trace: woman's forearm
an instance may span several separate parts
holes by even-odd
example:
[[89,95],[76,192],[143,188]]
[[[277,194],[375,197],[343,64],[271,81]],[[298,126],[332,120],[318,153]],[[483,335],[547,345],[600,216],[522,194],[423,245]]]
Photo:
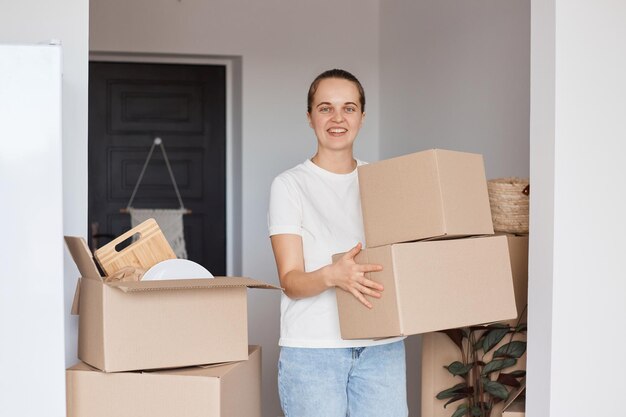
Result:
[[315,296],[321,293],[331,287],[328,270],[328,266],[326,266],[314,271],[308,272],[297,270],[290,271],[283,276],[280,281],[286,295],[290,298],[297,299]]

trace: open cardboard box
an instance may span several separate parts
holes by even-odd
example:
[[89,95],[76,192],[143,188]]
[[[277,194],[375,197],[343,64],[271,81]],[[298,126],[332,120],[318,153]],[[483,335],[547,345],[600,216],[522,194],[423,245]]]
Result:
[[[421,415],[431,417],[450,417],[455,409],[455,404],[444,409],[445,400],[436,400],[436,394],[445,389],[449,388],[462,381],[460,377],[453,377],[443,366],[462,359],[460,349],[444,333],[429,333],[422,336],[421,362],[422,366],[421,381],[422,394],[421,403]],[[516,325],[519,316],[523,314],[527,301],[528,263],[528,236],[505,235],[508,242],[511,266],[514,285],[518,317],[507,321],[510,325]],[[516,365],[506,371],[526,369],[526,354],[518,360]],[[501,402],[494,406],[491,417],[501,417],[505,404]],[[508,337],[501,342],[487,355],[486,359],[490,360],[494,351],[509,341]],[[517,334],[513,340],[526,340],[525,336]],[[513,409],[520,406],[513,404]]]
[[404,243],[364,249],[355,257],[356,263],[370,263],[383,265],[383,271],[365,274],[371,279],[382,284],[385,288],[380,299],[369,298],[374,308],[369,309],[361,304],[352,294],[344,291],[336,291],[341,333],[343,339],[380,338],[415,334],[511,319],[517,315],[507,240],[504,235],[460,239]]
[[476,154],[435,149],[410,154],[360,166],[358,172],[366,245],[370,248],[389,244],[435,238],[494,234],[482,155]]
[[195,367],[147,372],[104,373],[81,362],[66,371],[67,399],[67,417],[172,417],[176,416],[195,417],[261,417],[261,349],[257,346],[250,346],[246,351],[246,361],[207,367]]
[[195,279],[123,282],[104,282],[95,265],[84,239],[75,237],[66,237],[67,246],[81,273],[73,305],[73,313],[79,315],[78,358],[84,362],[106,372],[112,372],[180,367],[214,363],[245,360],[248,356],[247,301],[247,288],[279,289],[274,286],[248,278],[238,277],[218,277],[211,279]]

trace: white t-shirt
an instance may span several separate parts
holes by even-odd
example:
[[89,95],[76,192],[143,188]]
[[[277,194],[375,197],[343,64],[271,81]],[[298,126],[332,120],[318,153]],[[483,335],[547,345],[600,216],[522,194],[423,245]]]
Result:
[[[346,252],[360,242],[364,242],[364,235],[359,193],[357,169],[347,174],[335,174],[315,165],[310,159],[277,176],[272,183],[268,218],[269,236],[280,234],[293,234],[302,236],[305,272],[313,271],[332,263],[332,254]],[[340,333],[335,288],[327,290],[316,296],[294,300],[282,293],[281,298],[281,324],[279,345],[291,347],[327,348],[368,346],[393,342],[403,338],[394,338],[378,340],[342,340]],[[364,164],[357,160],[358,165]]]

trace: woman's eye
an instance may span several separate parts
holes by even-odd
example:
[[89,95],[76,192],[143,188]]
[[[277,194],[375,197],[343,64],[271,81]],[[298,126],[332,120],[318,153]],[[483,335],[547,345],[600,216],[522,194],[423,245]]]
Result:
[[330,107],[323,107],[319,108],[319,110],[321,113],[326,113],[330,112]]
[[347,107],[345,110],[347,111],[345,112],[352,113],[356,112],[356,108],[352,107]]

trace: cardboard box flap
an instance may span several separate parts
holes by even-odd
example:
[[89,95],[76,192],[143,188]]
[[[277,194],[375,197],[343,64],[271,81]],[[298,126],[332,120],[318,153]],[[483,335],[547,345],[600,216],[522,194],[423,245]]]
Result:
[[71,308],[71,315],[79,315],[79,310],[80,290],[80,278],[79,278],[76,285],[75,292]]
[[210,279],[185,279],[167,280],[114,282],[105,284],[117,288],[126,293],[133,292],[158,291],[197,289],[228,288],[235,288],[240,287],[270,289],[279,289],[281,288],[260,281],[244,277],[217,277]]
[[[232,362],[209,365],[159,370],[145,372],[143,373],[148,373],[162,375],[171,375],[190,376],[205,377],[222,378],[241,363],[241,361],[235,361],[237,362]],[[249,345],[248,350],[248,356],[251,356],[255,352],[260,352],[260,346]]]
[[101,275],[94,261],[93,256],[83,237],[65,236],[64,239],[71,256],[75,263],[80,273],[81,277],[96,278],[102,279]]
[[69,371],[78,371],[97,372],[101,372],[96,368],[89,365],[81,361],[72,366],[67,369]]

